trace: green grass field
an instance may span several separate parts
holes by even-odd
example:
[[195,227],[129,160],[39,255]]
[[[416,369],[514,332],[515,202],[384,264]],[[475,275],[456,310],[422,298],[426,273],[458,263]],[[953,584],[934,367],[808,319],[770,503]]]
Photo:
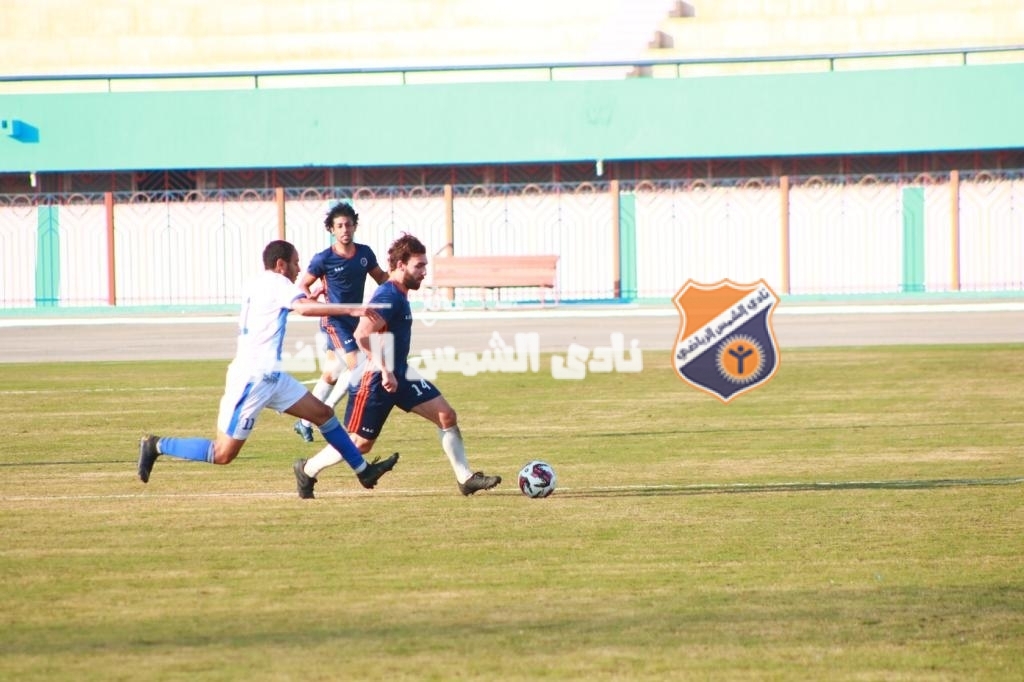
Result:
[[[507,478],[499,490],[462,498],[430,424],[396,413],[378,444],[379,455],[401,450],[402,459],[371,493],[339,466],[321,475],[317,500],[301,501],[295,494],[290,462],[317,451],[291,433],[291,419],[266,412],[240,458],[227,468],[159,459],[148,486],[135,480],[136,439],[144,433],[211,436],[226,363],[196,362],[3,365],[0,387],[0,680],[671,680],[1020,680],[1024,673],[1024,346],[785,350],[777,377],[727,406],[685,384],[651,352],[643,374],[593,375],[580,382],[558,382],[549,375],[441,375],[437,382],[458,410],[473,466]],[[536,456],[554,464],[561,488],[547,500],[527,500],[514,486],[518,467]]]

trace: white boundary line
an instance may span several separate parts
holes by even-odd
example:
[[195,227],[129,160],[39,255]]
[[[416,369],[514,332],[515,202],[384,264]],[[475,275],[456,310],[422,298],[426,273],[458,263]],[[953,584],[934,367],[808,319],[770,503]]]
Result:
[[[190,386],[186,387],[176,386],[123,387],[87,388],[20,389],[0,389],[0,395],[8,396],[15,395],[88,394],[101,393],[138,393],[193,392],[206,390],[220,392],[224,389],[223,384],[206,386]],[[315,379],[301,383],[316,383]]]
[[[433,322],[445,320],[471,320],[616,318],[677,317],[678,313],[673,306],[651,307],[609,307],[582,309],[563,306],[549,309],[425,312],[421,311],[414,312],[415,320],[423,322]],[[1024,312],[1024,301],[1002,301],[998,302],[955,303],[818,305],[800,304],[781,304],[775,309],[774,315],[871,315],[1000,312]],[[0,318],[0,328],[86,326],[131,325],[215,324],[232,324],[238,322],[235,315],[207,315],[196,315],[39,318]],[[296,316],[296,322],[318,322],[319,318]]]

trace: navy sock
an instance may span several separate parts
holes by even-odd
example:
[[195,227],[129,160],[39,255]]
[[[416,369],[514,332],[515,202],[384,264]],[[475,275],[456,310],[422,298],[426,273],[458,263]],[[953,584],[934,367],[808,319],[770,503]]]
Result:
[[365,464],[365,459],[346,431],[341,426],[336,415],[331,417],[328,421],[319,427],[320,432],[328,443],[337,450],[353,470],[357,470]]
[[210,463],[214,463],[214,446],[213,441],[203,438],[185,438],[163,437],[157,443],[159,453],[177,458]]

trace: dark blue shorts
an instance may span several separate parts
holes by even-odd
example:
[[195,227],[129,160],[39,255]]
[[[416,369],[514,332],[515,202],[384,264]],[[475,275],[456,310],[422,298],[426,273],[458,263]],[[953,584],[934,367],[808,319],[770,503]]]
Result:
[[326,322],[321,322],[321,328],[327,336],[327,349],[333,351],[337,355],[342,356],[359,349],[352,335],[358,322],[357,318],[349,318],[355,321],[350,323],[348,318],[342,322],[335,318],[327,318]]
[[396,374],[399,386],[395,393],[386,392],[381,384],[381,372],[365,372],[360,381],[356,384],[350,386],[344,421],[346,430],[369,440],[375,440],[379,436],[392,409],[395,405],[406,412],[421,404],[441,395],[440,390],[430,382],[422,378],[409,379],[404,370]]

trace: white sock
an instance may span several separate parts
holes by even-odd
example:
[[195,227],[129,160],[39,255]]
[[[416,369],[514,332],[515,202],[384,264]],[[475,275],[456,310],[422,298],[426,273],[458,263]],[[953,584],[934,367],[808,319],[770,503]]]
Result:
[[335,384],[324,402],[333,409],[348,392],[351,373],[347,368],[340,371],[339,375]]
[[[312,395],[322,401],[326,401],[324,400],[334,387],[328,383],[321,377],[311,391]],[[310,427],[312,426],[311,422],[303,419],[302,422],[305,426]]]
[[438,429],[442,447],[449,460],[453,470],[459,483],[463,483],[471,477],[473,473],[468,464],[464,443],[458,425],[445,429]]
[[329,444],[313,457],[308,459],[305,464],[303,469],[307,476],[312,478],[316,478],[319,472],[331,466],[333,466],[343,461],[342,455],[330,445]]

